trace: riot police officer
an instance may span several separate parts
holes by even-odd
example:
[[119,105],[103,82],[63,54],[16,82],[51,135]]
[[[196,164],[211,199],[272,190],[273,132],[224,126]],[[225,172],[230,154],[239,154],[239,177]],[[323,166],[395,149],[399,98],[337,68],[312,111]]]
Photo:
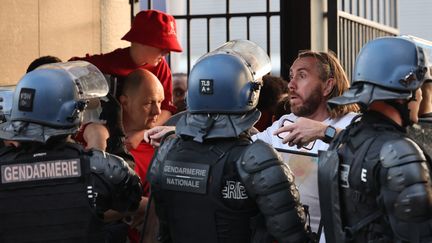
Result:
[[70,136],[78,130],[82,114],[89,99],[104,96],[108,91],[108,86],[103,76],[98,69],[89,63],[81,61],[43,66],[27,74],[20,80],[15,89],[10,117],[0,128],[0,138],[20,142],[18,147],[8,146],[0,150],[1,183],[0,188],[0,242],[104,242],[104,235],[101,228],[103,212],[111,208],[121,212],[134,211],[139,205],[142,191],[139,179],[121,158],[96,150],[85,151],[81,146],[70,142]]
[[257,45],[250,41],[238,40],[228,42],[216,50],[205,55],[198,60],[191,72],[189,78],[187,102],[187,113],[180,118],[176,126],[176,135],[166,138],[152,162],[148,178],[152,185],[151,189],[154,196],[156,209],[160,222],[160,241],[165,242],[205,242],[209,243],[224,242],[271,242],[276,239],[280,242],[308,242],[308,235],[306,229],[304,209],[300,203],[292,172],[270,146],[261,141],[251,142],[249,131],[261,115],[256,108],[261,84],[261,77],[270,71],[270,61],[266,53]]
[[417,124],[415,124],[408,129],[408,133],[418,144],[422,146],[425,151],[432,157],[432,138],[431,140],[432,134],[432,79],[428,79],[424,81],[424,82],[421,88],[422,92],[422,100],[420,104],[419,113],[419,120]]
[[329,100],[329,105],[340,105],[352,103],[358,103],[364,107],[364,113],[360,120],[353,123],[340,133],[330,146],[329,150],[321,154],[319,162],[319,190],[323,224],[327,242],[378,242],[382,243],[399,242],[432,242],[432,233],[430,221],[432,212],[431,161],[427,154],[406,134],[406,127],[418,120],[418,110],[421,99],[421,86],[424,80],[431,78],[430,66],[432,44],[425,41],[408,37],[384,37],[368,42],[359,53],[355,66],[352,87],[341,96]]

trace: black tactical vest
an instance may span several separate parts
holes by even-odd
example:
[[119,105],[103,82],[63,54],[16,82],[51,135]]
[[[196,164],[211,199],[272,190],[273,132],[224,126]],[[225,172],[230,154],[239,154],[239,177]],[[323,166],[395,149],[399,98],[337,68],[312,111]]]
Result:
[[6,148],[0,152],[1,179],[0,190],[0,243],[35,242],[103,242],[104,238],[100,227],[102,222],[97,218],[90,197],[94,197],[92,186],[89,187],[90,171],[88,156],[82,153],[81,147],[64,144],[55,148],[42,148],[29,150]]
[[[328,150],[320,155],[320,162],[318,175],[320,202],[326,238],[337,242],[371,242],[388,243],[392,242],[392,232],[389,224],[380,209],[379,186],[376,182],[380,180],[377,177],[380,164],[379,155],[383,144],[387,141],[405,136],[392,125],[376,124],[367,124],[363,122],[358,122],[346,128]],[[333,161],[339,161],[336,165]],[[328,231],[333,233],[328,235]]]
[[428,118],[430,119],[420,119],[418,124],[414,124],[414,125],[408,128],[408,133],[411,138],[416,141],[417,144],[427,153],[429,157],[432,157],[432,118]]
[[152,183],[152,188],[155,199],[157,210],[162,226],[166,225],[165,242],[188,243],[244,243],[249,242],[252,234],[251,227],[251,217],[258,215],[258,209],[254,201],[247,196],[245,189],[240,180],[235,168],[235,162],[240,156],[245,147],[250,144],[250,140],[216,140],[199,143],[189,140],[176,138],[165,158],[160,164],[157,176],[157,183]]

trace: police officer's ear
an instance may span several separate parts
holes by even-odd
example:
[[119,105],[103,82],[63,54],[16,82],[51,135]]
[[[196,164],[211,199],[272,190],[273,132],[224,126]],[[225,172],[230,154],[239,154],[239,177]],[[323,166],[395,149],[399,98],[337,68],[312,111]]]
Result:
[[329,97],[331,94],[336,85],[335,80],[333,77],[328,78],[324,83],[323,94],[324,97]]

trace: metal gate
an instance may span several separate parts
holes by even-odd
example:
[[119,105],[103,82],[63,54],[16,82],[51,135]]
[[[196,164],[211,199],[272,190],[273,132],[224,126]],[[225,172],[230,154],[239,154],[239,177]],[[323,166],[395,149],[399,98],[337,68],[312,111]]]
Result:
[[[210,51],[216,47],[229,40],[239,38],[257,41],[252,36],[254,32],[258,32],[262,34],[261,40],[260,46],[265,49],[271,58],[276,59],[275,55],[272,55],[271,27],[272,20],[279,17],[280,11],[270,11],[270,0],[262,1],[262,11],[245,12],[233,6],[234,1],[227,0],[223,1],[218,1],[218,4],[225,5],[223,10],[218,13],[192,13],[193,1],[186,0],[186,11],[184,15],[173,15],[179,21],[185,21],[186,35],[185,45],[186,55],[187,71],[190,71],[192,65],[195,60],[192,60],[192,52],[194,48],[193,39],[192,35],[198,32],[204,37],[206,41],[204,53]],[[193,22],[201,21],[202,24],[193,26]],[[216,28],[224,28],[224,31],[217,31]],[[258,30],[256,25],[260,25]],[[277,67],[275,69],[281,69]]]
[[[169,59],[173,72],[189,72],[192,66],[198,57],[231,39],[240,38],[248,39],[256,42],[266,50],[272,60],[272,73],[288,79],[290,66],[297,56],[298,50],[311,49],[311,4],[314,0],[165,0],[174,3],[184,10],[180,14],[173,9],[169,11],[177,20],[178,24],[182,29],[184,53],[180,54],[172,53]],[[355,59],[363,44],[370,40],[380,36],[397,35],[399,32],[397,28],[397,12],[398,0],[327,0],[327,11],[323,10],[321,13],[327,21],[327,40],[319,40],[328,43],[328,48],[337,54],[350,78]],[[147,2],[148,9],[153,7],[152,3],[163,0],[140,0]],[[197,41],[197,35],[201,38]],[[205,44],[199,44],[202,40]]]
[[[271,56],[273,70],[278,76],[280,73],[280,9],[279,4],[280,0],[177,0],[171,1],[167,1],[179,7],[175,9],[170,9],[167,11],[176,18],[178,29],[181,29],[181,41],[184,50],[182,54],[172,53],[169,58],[170,64],[173,72],[189,72],[198,57],[214,49],[230,39],[246,39],[254,41],[264,49]],[[152,8],[152,3],[157,1],[146,0],[148,8]]]
[[328,0],[328,10],[327,14],[328,22],[328,48],[338,54],[340,60],[347,73],[348,77],[352,78],[352,71],[356,57],[362,47],[367,41],[383,36],[390,36],[399,34],[397,27],[397,12],[398,0]]

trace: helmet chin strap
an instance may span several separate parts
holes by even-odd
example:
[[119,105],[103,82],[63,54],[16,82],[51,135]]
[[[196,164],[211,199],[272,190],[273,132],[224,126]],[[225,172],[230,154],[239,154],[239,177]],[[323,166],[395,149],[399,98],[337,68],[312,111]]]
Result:
[[397,102],[394,100],[386,100],[385,102],[394,108],[400,113],[402,120],[402,127],[406,127],[412,125],[413,123],[410,118],[410,111],[408,108],[408,103],[411,101],[413,101],[412,97],[411,99],[406,101],[402,103]]

